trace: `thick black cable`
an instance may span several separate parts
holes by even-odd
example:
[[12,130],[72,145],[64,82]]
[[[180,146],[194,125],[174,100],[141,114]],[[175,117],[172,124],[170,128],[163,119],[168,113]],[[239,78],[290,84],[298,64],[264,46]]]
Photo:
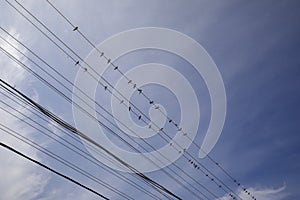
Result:
[[66,166],[70,168],[80,174],[111,191],[112,191],[119,195],[128,200],[135,200],[116,188],[107,183],[104,182],[97,177],[86,171],[77,166],[58,155],[46,149],[37,143],[22,135],[16,131],[0,123],[0,129],[3,130],[5,129],[1,128],[2,127],[12,132],[7,132],[7,133],[16,138],[20,140],[42,152]]
[[[195,193],[191,191],[191,190],[180,183],[179,180],[176,179],[176,180],[173,178],[175,181],[184,187],[195,195],[196,195]],[[177,166],[176,166],[179,170],[183,171],[187,176],[196,182],[197,182],[194,178],[187,174],[186,173],[186,172],[182,170],[182,169]],[[206,190],[210,192],[212,195],[212,191],[211,193],[206,187],[205,189],[205,186],[198,182],[197,184],[198,184]],[[192,185],[190,186],[195,189],[200,193],[207,198],[207,196],[205,195],[200,191]],[[29,68],[29,70],[32,74],[33,72],[35,76],[40,76],[38,75],[31,70]],[[11,54],[10,57],[13,57],[14,60],[16,60]],[[169,174],[166,175],[168,175],[172,178],[173,177]],[[24,64],[21,63],[21,64],[24,68]],[[177,173],[173,171],[174,174],[178,174]],[[65,97],[67,96],[63,95],[64,98],[67,98]],[[67,88],[63,85],[67,90],[69,88]],[[40,68],[41,69],[44,71],[44,69]],[[183,180],[186,182],[186,180],[182,179]],[[52,78],[54,77],[50,75]],[[40,80],[43,78],[39,78]],[[150,144],[146,142],[148,145]],[[153,145],[152,148],[153,149],[154,149]],[[0,49],[3,51],[5,50]],[[36,64],[35,62],[32,63]],[[8,52],[5,53],[8,54]],[[46,72],[47,74],[49,73],[47,72]],[[46,84],[49,85],[49,83]],[[3,30],[2,27],[1,29]],[[5,41],[7,42],[6,39]],[[25,56],[24,53],[23,55]],[[55,78],[54,79],[57,81]],[[69,102],[71,101],[70,99]],[[187,183],[189,184],[188,181]],[[198,197],[200,198],[199,195]],[[17,48],[16,50],[18,50]],[[29,60],[31,60],[30,58]],[[118,128],[117,126],[116,128]],[[120,131],[122,131],[121,129]]]
[[[11,86],[1,79],[0,78],[0,82],[4,84],[5,87],[16,92],[19,95],[27,101],[33,106],[39,109],[42,113],[61,126],[79,136],[88,142],[96,146],[115,159],[134,173],[135,173],[143,179],[147,181],[157,188],[160,189],[170,195],[177,199],[181,199],[181,198],[174,194],[163,186],[148,177],[121,159],[93,140],[77,129],[49,111],[31,99]],[[107,127],[106,127],[107,129],[113,131]]]
[[[62,86],[66,89],[69,90],[68,88],[55,78],[47,72],[42,68],[35,62],[27,56],[24,54],[18,49],[5,39],[4,38],[0,36],[0,37],[12,47],[24,56],[30,61],[38,67],[56,81]],[[212,192],[210,191],[203,185],[197,181],[192,177],[185,172],[184,170],[177,166],[176,167],[176,168],[183,172],[183,173],[194,181],[207,191],[212,194]],[[47,65],[49,67],[53,70],[55,70],[55,72],[71,84],[73,85],[70,81],[60,74],[51,66],[50,65],[35,54],[34,55]],[[208,199],[208,197],[192,185],[190,186],[200,193],[205,197]],[[12,37],[18,42],[20,43],[20,41],[19,41],[10,34],[4,29],[1,27],[0,27],[1,29]],[[149,142],[143,141],[148,145],[154,150],[155,150],[153,146],[148,143]],[[35,53],[33,52],[23,44],[20,44],[23,46],[32,53]],[[113,116],[109,113],[114,119],[115,119],[114,116]],[[85,94],[82,90],[81,92],[84,94]],[[172,172],[176,174],[173,170]],[[167,159],[164,155],[161,156],[163,156]],[[102,109],[104,109],[103,107]],[[107,110],[106,112],[108,112]],[[216,197],[215,195],[214,197]]]
[[[60,40],[65,46],[67,44],[65,44]],[[75,52],[70,49],[69,50],[70,50],[74,53]],[[47,30],[50,31],[51,32],[49,29]],[[75,54],[76,55],[78,56],[79,55]],[[16,2],[18,3],[17,0]],[[47,29],[47,27],[45,28]],[[52,34],[53,34],[53,33],[52,32]],[[67,48],[68,48],[68,47],[67,46]],[[80,58],[81,57],[79,57],[79,58]],[[144,94],[143,93],[143,95],[144,95]]]
[[[25,118],[21,118],[14,114],[8,111],[7,109],[0,107],[3,110],[19,120],[25,123],[31,127],[37,130],[38,132],[43,134],[67,148],[72,151],[89,161],[96,165],[102,169],[110,173],[119,178],[130,185],[150,196],[157,199],[158,197],[151,193],[150,193],[145,189],[133,182],[129,179],[128,181],[124,175],[115,172],[109,168],[106,168],[100,165],[98,160],[94,159],[91,155],[83,151],[76,146],[52,131],[51,131],[41,124],[27,116],[21,112],[11,106],[0,99],[0,102],[6,106],[6,107],[10,108],[17,113],[24,117]],[[65,144],[54,137],[48,134],[42,130],[34,126],[25,120],[23,119],[28,119],[30,121],[36,124],[49,132],[54,135],[58,138],[62,140],[69,145],[73,147],[73,148],[70,147]]]
[[[71,104],[72,100],[68,98],[65,94],[60,91],[47,81],[37,74],[32,70],[24,64],[22,63],[15,57],[1,47],[0,46],[0,50],[19,65],[27,70],[41,81],[44,83],[56,92],[66,99],[67,99]],[[107,129],[120,139],[123,142],[128,145],[134,150],[141,153],[141,152],[125,140],[117,134],[111,129],[109,127],[105,125],[101,122],[99,120],[95,119],[100,125]],[[202,197],[201,197],[195,193],[183,184],[177,179],[163,169],[162,169],[166,174],[179,184],[185,188],[200,199],[202,199]],[[81,109],[91,117],[93,118],[94,117],[80,106],[74,102],[72,103],[74,103]],[[157,164],[147,157],[144,157],[154,163],[155,165]],[[116,128],[120,130],[122,133],[122,131],[120,128],[116,126]],[[46,111],[42,111],[39,107],[40,111],[44,112]],[[131,139],[132,140],[133,139],[128,136],[130,140]],[[150,182],[153,183],[152,179]],[[186,180],[182,179],[183,180],[186,182]],[[144,155],[142,154],[142,156],[146,156]],[[144,148],[143,146],[140,147]],[[109,120],[108,121],[111,123]]]
[[55,170],[40,162],[28,156],[27,156],[19,151],[1,142],[0,141],[0,145],[5,148],[9,150],[14,153],[15,153],[24,158],[36,164],[37,164],[42,167],[67,180],[81,187],[90,192],[91,192],[104,199],[109,200],[109,198],[103,195],[88,187],[73,179]]
[[[100,53],[105,53],[101,51],[81,32],[81,31],[60,11],[48,0],[45,1],[60,15],[74,28],[76,27],[77,28],[76,30],[90,45]],[[199,146],[197,146],[209,159],[210,160],[215,164],[238,186],[241,186],[241,184],[231,175],[217,162],[210,156]],[[141,94],[150,102],[152,101],[146,94],[142,93]],[[128,80],[128,79],[123,72],[121,72],[118,68],[117,71]],[[233,192],[226,184],[224,186],[226,187]],[[110,63],[114,66],[112,67],[116,67],[112,62]],[[168,116],[164,115],[170,120],[172,119],[168,117]],[[175,126],[175,122],[172,120],[172,122]],[[242,187],[243,191],[244,190],[246,189]],[[221,180],[220,182],[223,184],[223,183]],[[213,173],[212,175],[214,176]],[[108,58],[107,59],[108,61]]]

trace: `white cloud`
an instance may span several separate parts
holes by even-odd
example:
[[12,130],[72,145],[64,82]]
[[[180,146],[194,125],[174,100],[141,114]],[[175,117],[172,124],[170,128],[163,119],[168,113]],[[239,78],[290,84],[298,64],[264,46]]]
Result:
[[[278,188],[249,188],[247,189],[250,193],[252,195],[258,200],[280,200],[285,199],[288,195],[289,194],[285,191],[286,187],[284,184],[282,187]],[[243,191],[241,190],[239,190],[235,193],[237,194],[244,200],[253,200],[250,196]],[[227,200],[232,199],[228,194],[218,199],[219,200]]]
[[[44,188],[49,180],[48,176],[38,170],[42,169],[28,161],[2,148],[0,150],[0,158],[1,162],[0,169],[0,175],[1,179],[0,184],[0,189],[1,199],[22,199],[26,200],[35,198],[44,191]],[[17,88],[28,89],[30,84],[28,82],[26,72],[2,54],[0,54],[0,78],[17,87]],[[27,127],[10,114],[0,109],[0,124],[10,128],[22,134],[22,136],[33,139],[33,130]],[[4,131],[0,130],[1,143],[2,142],[36,159],[38,158],[38,151],[23,143],[19,140],[13,137]],[[1,47],[11,52],[16,57],[22,60],[24,58],[1,41],[0,43]],[[11,105],[14,105],[9,100],[2,95],[0,95],[1,100]],[[29,113],[20,107],[14,106],[19,111],[29,116]],[[0,103],[0,107],[7,109],[9,108],[1,103]],[[16,37],[20,37],[18,35],[13,33]],[[16,110],[13,114],[17,114]],[[38,98],[35,93],[35,98]]]

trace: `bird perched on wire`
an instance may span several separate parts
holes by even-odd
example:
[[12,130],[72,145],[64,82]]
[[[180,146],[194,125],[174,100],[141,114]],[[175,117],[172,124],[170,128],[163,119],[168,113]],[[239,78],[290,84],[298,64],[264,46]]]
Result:
[[79,61],[76,61],[75,66],[79,64]]
[[73,31],[74,31],[78,30],[78,26],[74,27]]

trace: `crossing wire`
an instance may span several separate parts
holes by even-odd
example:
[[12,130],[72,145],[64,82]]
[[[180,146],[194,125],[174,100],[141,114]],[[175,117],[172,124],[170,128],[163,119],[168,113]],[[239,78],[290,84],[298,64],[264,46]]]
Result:
[[[41,31],[37,26],[33,24],[30,20],[21,13],[18,11],[20,14],[28,20],[37,28]],[[68,49],[71,49],[67,46],[66,45],[66,44],[58,38]],[[76,55],[82,60],[75,52],[71,50],[75,55]],[[46,29],[47,29],[53,34],[51,31],[52,30],[50,30],[42,24]],[[46,38],[50,39],[52,42],[53,40],[48,37]],[[39,19],[37,19],[33,16],[37,21]],[[165,135],[169,136],[167,135],[164,131]],[[179,182],[175,180],[178,184]],[[42,23],[40,21],[37,22]],[[54,35],[56,38],[58,37]],[[22,5],[21,6],[25,9]],[[187,188],[188,190],[190,189],[188,188]],[[206,189],[208,191],[205,187],[204,189]],[[30,12],[29,14],[31,15]],[[224,190],[223,187],[222,189]],[[210,193],[212,194],[211,191]],[[201,194],[203,195],[202,192]],[[61,47],[60,49],[62,49]],[[179,152],[181,152],[180,150]]]
[[[228,188],[226,185],[225,186]],[[16,0],[16,2],[17,2],[17,1]],[[78,29],[78,28],[77,27],[77,29]],[[169,118],[168,117],[168,119],[169,119]]]
[[[131,171],[136,174],[144,180],[152,184],[156,188],[161,190],[177,199],[182,199],[176,195],[163,186],[158,183],[150,178],[127,163],[117,156],[112,153],[108,150],[93,140],[77,129],[65,121],[48,110],[31,99],[22,93],[11,86],[1,79],[0,78],[1,85],[5,87],[6,89],[14,91],[16,93],[25,100],[32,106],[37,108],[42,113],[50,119],[52,120],[64,128],[77,135],[84,139],[86,141],[96,146],[115,159],[130,170]],[[108,130],[114,132],[111,129],[103,124],[104,127]]]
[[[0,50],[10,57],[13,60],[22,67],[23,67],[28,71],[34,75],[36,77],[43,82],[52,89],[70,102],[72,101],[64,94],[52,85],[47,81],[37,74],[24,64],[22,63],[15,57],[1,47],[0,46]],[[162,169],[164,172],[179,184],[185,188],[200,199],[202,199],[202,198],[187,187],[177,179],[163,169]],[[114,134],[136,151],[141,152],[131,145],[117,134]],[[198,183],[198,184],[210,193],[216,197],[216,195],[215,195],[210,191],[202,184]],[[205,197],[207,198],[208,197],[192,185],[189,185],[196,190]],[[187,184],[191,184],[184,179],[180,177],[182,181],[186,182]],[[114,125],[118,130],[122,131],[121,129],[114,124],[111,125]],[[186,175],[192,179],[196,180],[194,178],[188,175]],[[178,169],[182,171],[182,169],[177,166]],[[103,117],[103,115],[102,114],[97,112],[99,114]],[[78,106],[82,109],[77,103],[76,106]],[[178,174],[174,171],[173,172],[174,174]],[[42,69],[46,74],[48,72],[46,72]],[[128,137],[131,139],[133,138]],[[144,148],[143,146],[140,147]],[[149,161],[153,162],[152,160]],[[144,156],[143,153],[142,156]],[[104,118],[107,120],[105,117]]]
[[[39,57],[27,47],[23,44],[21,43],[22,47],[23,46],[32,53],[39,59],[49,67],[54,70],[54,72],[61,76],[62,77],[71,84],[75,87],[77,87],[74,85],[68,80],[63,76],[60,74],[51,66],[42,59]],[[2,37],[0,35],[0,39],[1,38],[6,42],[12,47],[20,53],[29,60],[33,62],[33,64],[37,65],[40,69],[44,71],[44,69],[42,68],[33,61],[27,56],[9,42]],[[186,173],[183,169],[179,168],[176,164],[176,168],[181,171],[194,181],[197,182],[193,177],[187,174]],[[199,183],[196,184],[198,184],[207,191],[215,197],[217,197],[209,191],[203,184]],[[51,75],[51,77],[55,80],[59,82],[59,84],[65,88],[70,91],[67,87],[60,82]],[[6,30],[1,27],[0,28],[12,37],[17,41],[20,43],[16,38],[9,34]],[[147,145],[148,145],[154,150],[155,150],[153,146],[152,146],[148,143],[145,141]],[[201,194],[207,198],[209,198],[208,197],[201,192]],[[164,156],[165,155],[161,155],[167,159],[169,159]],[[113,118],[115,116],[113,116],[109,113]],[[200,192],[197,188],[196,190],[199,192]],[[84,94],[85,94],[83,91],[81,92]],[[194,188],[196,187],[192,186],[190,186]],[[78,88],[79,90],[81,89],[79,88]],[[96,104],[98,103],[96,102],[95,102]],[[48,74],[47,71],[46,73]],[[102,106],[101,108],[103,109]],[[173,172],[175,173],[174,170]],[[106,112],[108,112],[107,110]]]
[[2,142],[0,142],[0,145],[4,148],[5,148],[10,151],[38,165],[65,179],[81,187],[90,192],[91,192],[104,199],[108,200],[110,199],[92,189],[71,178],[55,170],[40,162],[28,156],[27,156],[19,151],[18,151],[12,147],[7,145]]
[[[101,55],[105,53],[97,48],[97,47],[86,35],[81,32],[79,28],[75,25],[56,7],[48,0],[45,1],[62,17],[73,27],[73,31],[77,31],[96,51],[101,54]],[[205,151],[197,144],[193,142],[209,159],[213,163],[225,173],[233,182],[237,184],[237,186],[241,186],[241,183],[240,183],[226,170],[217,162]],[[168,116],[166,115],[159,109],[163,115],[177,127],[177,123]],[[117,70],[123,77],[124,77],[129,81],[133,81],[127,77],[118,67]],[[148,97],[145,93],[141,92],[141,93],[149,102],[153,102],[152,104],[155,105],[154,102],[153,100]],[[110,61],[110,63],[114,68],[117,67],[114,63]],[[242,188],[246,193],[250,193],[245,189],[247,188],[242,187]],[[103,56],[106,60],[110,60],[110,58],[105,56]],[[181,131],[184,133],[184,130]],[[252,198],[254,199],[253,195]],[[147,117],[146,114],[145,117]],[[192,139],[190,138],[189,138],[190,140]]]
[[[47,136],[48,137],[62,145],[72,151],[89,161],[96,165],[102,169],[121,179],[125,182],[155,199],[160,199],[155,195],[151,193],[134,182],[129,179],[128,179],[123,175],[119,173],[117,173],[109,168],[106,168],[100,165],[98,161],[91,156],[91,155],[80,149],[75,145],[70,142],[54,132],[50,130],[40,123],[27,116],[26,115],[10,105],[1,100],[0,101],[0,102],[6,106],[6,108],[10,108],[16,113],[17,113],[29,121],[30,121],[39,126],[48,132],[50,133],[48,133],[38,128],[14,114],[12,113],[8,110],[0,106],[0,110],[1,109],[7,113],[8,113],[19,120],[22,121],[31,127],[35,129],[40,133]],[[2,94],[19,105],[28,110],[30,110],[29,109],[20,104],[10,97],[5,94],[1,92],[0,93]],[[68,144],[69,145],[67,145],[60,141],[61,140]],[[55,137],[50,135],[51,134],[55,135]],[[60,139],[56,139],[56,137],[58,138]]]

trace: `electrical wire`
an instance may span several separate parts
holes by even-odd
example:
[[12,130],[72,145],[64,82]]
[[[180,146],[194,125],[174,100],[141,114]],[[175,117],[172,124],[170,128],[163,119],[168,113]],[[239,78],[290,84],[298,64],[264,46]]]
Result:
[[65,179],[81,187],[90,192],[91,192],[104,199],[108,200],[110,199],[92,189],[71,178],[55,170],[40,162],[28,156],[27,156],[19,151],[1,142],[0,141],[0,145],[10,151],[38,165]]
[[[88,37],[83,34],[78,27],[71,22],[71,21],[48,0],[45,1],[63,18],[74,28],[73,31],[77,31],[96,51],[101,54],[104,54],[104,52],[98,49],[96,45],[88,39]],[[241,186],[241,183],[240,183],[234,178],[217,162],[206,152],[196,143],[194,141],[193,144],[197,146],[209,159],[211,161],[223,171],[237,186]],[[172,123],[178,128],[177,124],[173,119],[166,115],[165,114],[162,110],[158,108],[159,111],[168,119],[170,123]],[[145,93],[141,92],[140,92],[147,100],[149,102],[155,106],[154,100],[150,99]],[[129,81],[133,81],[127,77],[119,68],[117,68],[116,72],[117,71],[125,78]],[[233,192],[228,186],[221,181],[219,180],[222,184],[232,192]],[[115,69],[117,67],[111,60],[110,63]],[[242,188],[245,192],[249,194],[249,191],[245,190],[247,189],[243,187]],[[103,56],[107,61],[111,58]],[[181,130],[183,134],[186,134],[183,129]],[[188,137],[191,141],[193,141],[192,139]],[[127,101],[130,103],[131,103],[129,100]],[[255,198],[253,195],[252,198]],[[133,82],[130,83],[134,84]],[[143,116],[147,117],[146,115]],[[137,89],[139,88],[137,87],[136,87]],[[209,170],[208,171],[211,173]]]
[[[17,0],[16,2],[18,3]],[[49,29],[48,31],[50,31]],[[82,34],[82,33],[81,32],[81,34]],[[61,40],[61,42],[62,42],[62,41]],[[73,53],[74,53],[74,52],[73,51]],[[169,117],[168,118],[169,120]],[[226,187],[227,187],[227,186],[226,185]]]
[[[191,179],[196,180],[194,178],[188,175]],[[198,192],[199,190],[193,186],[190,186],[196,189]],[[201,184],[199,182],[198,185],[199,183],[201,187],[205,187]],[[178,167],[177,168],[182,171],[182,169]],[[205,196],[201,191],[200,193],[204,196]],[[26,57],[23,53],[22,55]],[[175,173],[177,172],[172,171]],[[30,71],[31,73],[33,72],[31,71]],[[1,29],[3,30],[2,27]],[[43,68],[42,70],[44,71]],[[184,170],[183,172],[185,173]],[[179,183],[178,180],[177,182]],[[208,191],[206,188],[205,189]],[[209,192],[212,194],[210,191]],[[30,58],[29,60],[31,60]],[[4,29],[4,31],[5,31],[5,30]],[[7,41],[6,40],[6,42],[7,42]],[[17,50],[17,49],[16,48],[16,50]],[[27,56],[27,58],[28,58],[28,57]],[[206,196],[206,198],[207,198],[207,197]]]
[[[65,94],[60,91],[47,81],[37,74],[23,63],[22,63],[15,57],[1,47],[0,46],[0,50],[19,65],[24,68],[52,89],[57,93],[67,100],[68,100],[71,104],[72,100],[68,98]],[[189,188],[187,187],[180,181],[169,173],[162,169],[166,174],[183,187],[189,191],[200,199],[202,199],[202,197],[201,197],[194,192]],[[119,138],[125,143],[130,146],[130,147],[136,151],[142,153],[134,147],[132,145],[122,138],[117,134],[110,129],[110,133],[111,132]],[[205,195],[201,192],[199,191],[200,190],[191,185],[191,187],[200,192],[204,197]],[[96,118],[95,120],[103,126],[104,124],[98,120]],[[189,184],[185,179],[181,178],[181,180],[188,184]],[[77,103],[76,106],[79,106],[80,109],[83,109]],[[119,127],[115,127],[118,129],[121,131],[122,131]],[[84,111],[92,117],[91,115],[84,110],[82,111]],[[177,174],[175,173],[177,172],[173,171],[174,174]],[[147,157],[145,158],[149,160],[149,158]],[[151,159],[150,161],[153,163],[153,162]],[[142,154],[142,156],[146,156],[144,155]],[[128,137],[131,139],[133,138]],[[104,127],[107,128],[109,127]]]
[[[11,86],[1,79],[0,78],[1,85],[6,89],[11,90],[15,92],[21,97],[33,106],[40,110],[40,112],[64,128],[75,134],[79,136],[88,142],[96,146],[110,156],[115,159],[126,167],[134,173],[141,177],[143,179],[152,184],[152,185],[177,199],[182,199],[155,181],[140,172],[132,166],[125,162],[121,159],[102,146],[97,143],[93,140],[77,129],[51,112],[29,98]],[[106,128],[111,131],[113,131],[108,127],[104,127]]]
[[[35,129],[40,133],[46,136],[60,144],[79,155],[89,161],[96,165],[107,172],[108,172],[124,181],[125,182],[155,199],[159,199],[157,198],[159,197],[149,192],[148,191],[129,179],[127,180],[125,176],[119,173],[117,173],[109,168],[106,168],[100,165],[98,160],[94,159],[91,155],[85,152],[78,148],[78,147],[54,132],[50,130],[40,123],[34,120],[27,116],[23,113],[9,105],[10,104],[3,102],[5,101],[0,100],[1,103],[5,105],[6,109],[0,106],[0,110],[1,109],[7,113],[8,113],[19,120],[25,123],[31,127]],[[49,134],[42,130],[29,123],[28,121],[30,121],[37,125],[41,127],[45,130],[50,133],[50,134]],[[18,115],[12,113],[7,109],[6,108],[8,108],[12,109],[15,113],[17,113],[23,117],[21,118],[17,116]],[[10,99],[18,104],[19,103],[12,99],[8,96],[0,92],[1,93],[6,97]],[[18,105],[22,106],[23,108],[27,108],[20,104]],[[51,135],[51,134],[55,135],[57,138]],[[61,142],[60,140],[64,141],[65,143]],[[29,120],[27,121],[23,120],[25,119]],[[64,144],[67,143],[68,145]]]

